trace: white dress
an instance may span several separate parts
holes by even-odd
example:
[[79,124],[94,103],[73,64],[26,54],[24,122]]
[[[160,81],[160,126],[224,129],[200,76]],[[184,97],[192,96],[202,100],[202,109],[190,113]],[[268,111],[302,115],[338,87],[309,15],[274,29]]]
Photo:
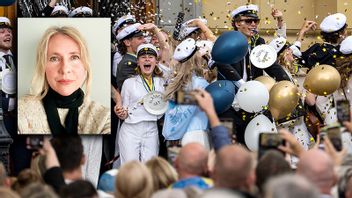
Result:
[[[149,93],[144,84],[142,79],[139,75],[130,78],[125,81],[122,87],[121,95],[122,97],[122,103],[123,107],[128,108],[128,117],[124,121],[120,129],[119,134],[118,143],[120,154],[121,165],[131,160],[146,161],[153,157],[158,155],[159,149],[159,142],[157,124],[157,120],[161,117],[148,113],[145,109],[142,103],[142,100],[145,95]],[[164,92],[164,79],[159,77],[154,77],[154,81],[155,91]]]

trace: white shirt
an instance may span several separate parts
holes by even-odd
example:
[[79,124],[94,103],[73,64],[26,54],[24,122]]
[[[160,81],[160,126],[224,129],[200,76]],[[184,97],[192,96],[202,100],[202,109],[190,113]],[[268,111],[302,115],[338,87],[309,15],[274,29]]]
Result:
[[[121,94],[123,107],[128,108],[128,116],[125,120],[126,123],[137,123],[143,121],[157,121],[158,117],[147,112],[142,104],[143,98],[148,92],[143,84],[142,78],[138,75],[127,79],[123,84]],[[154,81],[155,91],[164,92],[164,86],[163,86],[165,82],[163,78],[158,77],[154,77]]]

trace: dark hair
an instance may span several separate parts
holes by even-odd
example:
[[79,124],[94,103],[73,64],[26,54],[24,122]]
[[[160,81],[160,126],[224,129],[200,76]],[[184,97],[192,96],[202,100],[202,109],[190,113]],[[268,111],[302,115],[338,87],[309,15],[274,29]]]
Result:
[[120,42],[119,40],[117,47],[118,51],[121,55],[125,55],[127,52],[127,47],[123,41],[122,39]]
[[51,143],[56,152],[60,165],[63,171],[71,171],[76,169],[80,167],[83,155],[83,147],[80,136],[70,136],[66,135],[64,136],[58,136],[51,139]]
[[324,41],[335,44],[336,43],[337,43],[341,36],[346,29],[347,28],[347,24],[345,24],[340,30],[333,32],[328,33],[326,32],[321,31],[320,34],[321,34]]
[[257,164],[255,172],[256,172],[256,184],[260,191],[261,192],[263,192],[263,189],[265,184],[270,178],[287,173],[291,173],[292,171],[288,162],[287,162],[282,154],[275,150],[269,150],[261,157]]
[[232,23],[231,24],[235,31],[238,31],[238,29],[236,25],[236,22],[239,22],[241,18],[240,15],[236,15],[236,17],[232,18],[232,22],[231,20]]
[[60,197],[71,198],[90,198],[97,197],[98,195],[97,191],[91,182],[83,180],[77,180],[67,185],[62,187],[60,191]]

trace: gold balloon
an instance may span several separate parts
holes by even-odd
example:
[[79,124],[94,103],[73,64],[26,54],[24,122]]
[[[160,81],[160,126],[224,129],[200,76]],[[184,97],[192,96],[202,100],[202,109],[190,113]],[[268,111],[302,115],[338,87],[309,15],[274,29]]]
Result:
[[276,82],[274,79],[269,76],[260,76],[255,79],[255,80],[260,82],[264,84],[267,88],[269,92]]
[[280,81],[273,86],[270,91],[269,105],[269,109],[273,117],[277,120],[285,117],[289,114],[295,109],[298,104],[299,98],[299,92],[297,86],[292,83],[293,82],[287,81]]
[[308,90],[310,92],[317,95],[324,96],[331,94],[335,91],[340,87],[341,79],[341,77],[338,71],[333,67],[329,65],[319,65],[310,70],[307,75],[304,82],[304,88]]

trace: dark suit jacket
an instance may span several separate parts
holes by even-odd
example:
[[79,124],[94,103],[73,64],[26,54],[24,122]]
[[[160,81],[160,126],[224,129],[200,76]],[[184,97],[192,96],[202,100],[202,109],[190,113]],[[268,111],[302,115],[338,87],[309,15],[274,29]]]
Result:
[[299,60],[300,64],[306,66],[304,67],[312,68],[316,63],[323,64],[327,64],[335,67],[336,63],[336,59],[343,55],[342,54],[339,50],[339,44],[338,46],[334,46],[330,44],[326,43],[316,43],[309,48],[304,52],[302,52],[302,56]]
[[135,70],[137,66],[137,59],[136,57],[132,55],[127,53],[122,58],[119,64],[118,65],[116,77],[117,88],[120,90],[121,90],[123,83],[127,78],[131,77],[136,74],[136,70]]
[[[248,67],[250,62],[249,59],[249,53],[247,53],[245,57],[247,66],[247,80],[253,80],[258,77],[263,75],[263,71],[264,71],[269,75],[278,81],[285,80],[290,80],[288,76],[281,66],[279,64],[275,63],[271,66],[265,69],[261,69],[256,67],[252,65]],[[244,59],[242,59],[242,60],[236,63],[232,64],[225,64],[215,63],[215,65],[218,69],[218,80],[228,80],[237,81],[242,79],[243,77],[243,69]],[[258,45],[265,44],[265,40],[263,38],[259,37],[256,41],[252,41],[251,49]]]

